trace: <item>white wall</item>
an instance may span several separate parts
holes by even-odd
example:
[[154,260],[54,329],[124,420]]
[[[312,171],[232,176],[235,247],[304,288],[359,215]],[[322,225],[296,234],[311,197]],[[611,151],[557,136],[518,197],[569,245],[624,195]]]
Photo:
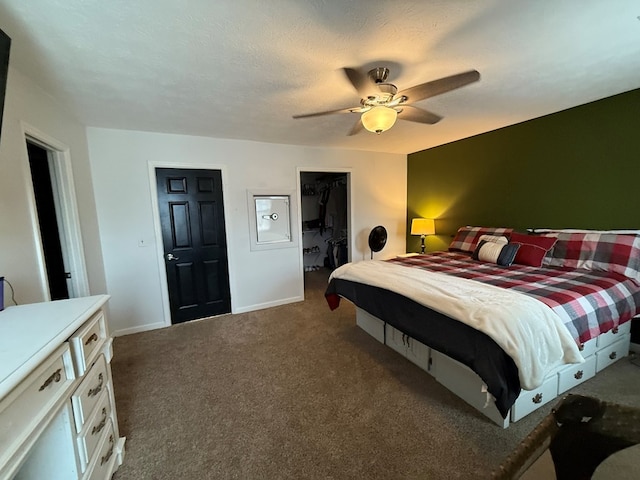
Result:
[[[369,259],[367,240],[372,227],[381,224],[387,228],[389,237],[386,247],[376,258],[388,257],[405,251],[406,193],[406,155],[389,154],[268,144],[254,142],[94,128],[89,128],[87,134],[108,291],[112,296],[110,303],[112,332],[122,334],[165,326],[169,317],[166,305],[164,264],[152,206],[152,166],[211,168],[222,169],[233,313],[254,310],[303,299],[303,275],[301,247],[256,251],[250,249],[247,190],[272,190],[274,194],[290,191],[299,192],[299,170],[327,171],[343,168],[351,173],[352,232],[354,237],[350,249],[353,260]],[[294,208],[297,212],[300,197],[296,195]],[[139,240],[143,240],[147,247],[138,247]]]
[[[81,227],[81,234],[85,251],[90,294],[106,293],[106,288],[92,186],[85,127],[69,115],[65,110],[28,78],[10,66],[6,92],[0,151],[0,276],[5,276],[14,287],[17,301],[22,304],[44,301],[47,294],[42,282],[39,250],[27,153],[23,127],[27,124],[69,148]],[[11,305],[10,301],[5,297],[5,305]]]

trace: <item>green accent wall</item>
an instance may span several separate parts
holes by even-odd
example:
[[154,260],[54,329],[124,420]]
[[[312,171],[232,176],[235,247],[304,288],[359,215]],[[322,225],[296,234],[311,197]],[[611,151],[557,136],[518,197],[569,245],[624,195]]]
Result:
[[605,229],[640,228],[640,89],[632,91],[546,116],[408,155],[407,202],[407,251],[419,251],[420,238],[409,234],[411,219],[417,217],[435,218],[436,236],[426,238],[429,251],[446,249],[458,227],[465,225],[511,227],[521,231],[534,227]]

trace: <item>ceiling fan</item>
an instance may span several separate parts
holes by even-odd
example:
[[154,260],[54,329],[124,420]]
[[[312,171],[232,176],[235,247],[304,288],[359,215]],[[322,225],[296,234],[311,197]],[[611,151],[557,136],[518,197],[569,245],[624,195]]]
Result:
[[293,116],[294,119],[314,117],[323,115],[341,113],[361,113],[360,118],[348,134],[353,135],[364,129],[379,134],[393,126],[397,118],[409,121],[427,124],[434,124],[441,120],[441,116],[411,104],[459,88],[479,80],[480,76],[478,71],[472,70],[427,82],[399,91],[395,85],[387,82],[389,69],[385,67],[379,67],[371,70],[365,75],[356,69],[348,68],[343,68],[344,73],[361,97],[360,106]]

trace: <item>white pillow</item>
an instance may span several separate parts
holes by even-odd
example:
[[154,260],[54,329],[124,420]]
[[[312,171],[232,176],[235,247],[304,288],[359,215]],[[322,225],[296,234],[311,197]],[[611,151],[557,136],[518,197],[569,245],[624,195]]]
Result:
[[489,242],[501,244],[507,244],[508,240],[506,236],[500,236],[490,235],[484,234],[479,237],[478,242],[479,244],[483,239],[487,242]]
[[493,263],[497,264],[499,255],[502,251],[504,244],[496,242],[488,241],[480,247],[478,253],[478,259],[481,261]]
[[516,243],[500,243],[488,241],[480,241],[477,248],[472,254],[472,258],[484,262],[493,263],[502,266],[511,266],[514,260],[520,245]]

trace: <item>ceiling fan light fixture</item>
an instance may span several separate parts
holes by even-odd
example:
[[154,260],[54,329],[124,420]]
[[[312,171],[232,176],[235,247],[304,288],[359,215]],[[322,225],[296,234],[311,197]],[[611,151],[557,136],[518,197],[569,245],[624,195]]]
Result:
[[361,120],[365,129],[371,132],[379,134],[391,128],[395,124],[397,117],[397,111],[392,108],[384,106],[375,106],[361,115]]

